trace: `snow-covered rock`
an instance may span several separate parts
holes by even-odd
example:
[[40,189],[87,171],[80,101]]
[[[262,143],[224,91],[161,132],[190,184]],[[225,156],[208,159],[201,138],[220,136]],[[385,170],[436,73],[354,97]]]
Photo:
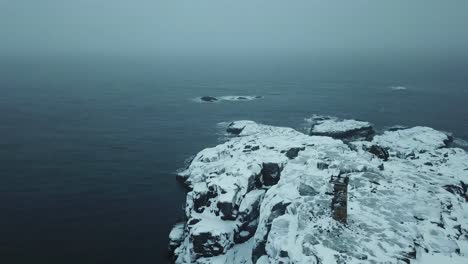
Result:
[[448,143],[452,141],[451,136],[446,133],[438,131],[428,127],[412,127],[414,128],[400,129],[392,131],[385,131],[383,135],[374,136],[374,142],[384,147],[387,147],[392,150],[401,154],[408,154],[412,152],[421,152],[428,151],[444,147],[446,147]]
[[[446,147],[449,138],[446,134],[430,128],[420,127],[388,131],[370,141],[352,141],[352,137],[347,137],[347,143],[327,136],[310,136],[289,128],[268,126],[249,121],[239,121],[229,124],[228,131],[236,135],[228,141],[215,147],[202,150],[179,176],[189,188],[185,210],[187,222],[176,226],[170,236],[171,247],[176,257],[175,263],[401,263],[432,263],[430,259],[437,259],[436,263],[468,263],[468,155],[463,149]],[[347,177],[347,223],[335,221],[332,216],[333,187],[331,177]],[[331,123],[327,121],[319,131],[347,131],[371,126],[366,123],[340,121],[336,119]]]
[[175,225],[174,226],[169,235],[169,250],[170,252],[174,252],[183,242],[185,238],[185,223],[178,223]]
[[339,119],[334,117],[324,116],[314,116],[305,120],[312,124],[310,131],[310,135],[323,136],[328,136],[339,139],[346,140],[366,139],[367,140],[371,139],[375,132],[374,131],[372,125],[368,122],[360,121],[349,119]]

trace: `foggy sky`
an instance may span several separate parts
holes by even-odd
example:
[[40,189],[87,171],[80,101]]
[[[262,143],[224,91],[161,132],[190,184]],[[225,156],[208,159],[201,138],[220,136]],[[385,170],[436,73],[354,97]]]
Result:
[[84,53],[101,54],[177,55],[230,54],[288,54],[369,53],[384,54],[413,53],[433,55],[466,55],[468,51],[468,1],[461,0],[317,0],[34,0],[0,0],[0,55],[11,54],[80,54]]

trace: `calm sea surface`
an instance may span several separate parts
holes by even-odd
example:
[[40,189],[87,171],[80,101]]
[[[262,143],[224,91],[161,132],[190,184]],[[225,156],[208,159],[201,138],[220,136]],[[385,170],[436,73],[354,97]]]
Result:
[[[183,215],[184,193],[175,181],[174,173],[184,165],[184,160],[206,147],[220,143],[219,122],[243,119],[249,119],[269,124],[302,128],[304,118],[314,114],[324,114],[370,121],[378,128],[394,125],[425,125],[452,132],[459,138],[468,139],[468,63],[420,60],[408,61],[339,60],[247,59],[226,59],[200,60],[196,58],[181,59],[121,58],[99,57],[39,58],[2,58],[0,65],[0,263],[165,263],[168,232],[172,225]],[[191,99],[204,95],[262,95],[263,99],[246,102],[198,103]],[[406,90],[393,90],[391,86],[404,86]]]

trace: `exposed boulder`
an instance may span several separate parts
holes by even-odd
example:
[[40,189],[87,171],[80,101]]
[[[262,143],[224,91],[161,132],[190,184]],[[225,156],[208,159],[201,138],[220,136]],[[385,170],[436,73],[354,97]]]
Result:
[[329,164],[324,162],[317,162],[317,168],[320,170],[324,170],[329,168]]
[[372,145],[368,151],[384,161],[387,161],[389,157],[389,155],[388,151],[384,148],[377,145]]
[[204,96],[200,98],[202,100],[200,101],[207,102],[213,102],[218,101],[218,98],[210,96]]
[[287,151],[285,155],[290,159],[293,159],[297,157],[300,151],[306,150],[305,149],[305,147],[298,148],[296,147],[297,148],[292,148]]

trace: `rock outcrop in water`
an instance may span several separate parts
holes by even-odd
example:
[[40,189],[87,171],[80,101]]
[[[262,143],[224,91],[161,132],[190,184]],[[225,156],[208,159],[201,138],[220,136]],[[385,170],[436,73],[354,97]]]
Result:
[[310,136],[289,128],[268,126],[249,121],[237,121],[229,125],[228,131],[235,134],[230,140],[215,147],[202,150],[179,176],[189,188],[185,211],[187,221],[175,226],[170,235],[170,247],[176,263],[423,263],[468,263],[468,204],[467,200],[468,156],[464,150],[446,146],[450,139],[446,134],[427,127],[402,128],[371,137],[375,133],[367,122],[332,119],[328,118],[314,125],[315,133],[330,133],[325,136]]
[[328,136],[336,139],[340,139],[345,141],[362,140],[371,140],[375,133],[375,132],[371,124],[368,122],[352,120],[342,120],[334,117],[322,116],[314,116],[307,121],[311,122],[312,126],[310,130],[310,135],[321,136]]
[[263,98],[262,96],[257,96],[253,95],[247,96],[248,95],[240,96],[233,95],[231,96],[222,96],[218,97],[210,96],[204,96],[197,98],[197,102],[199,100],[200,102],[211,103],[222,101],[250,101]]
[[211,96],[204,96],[200,98],[201,101],[206,102],[214,102],[218,101],[218,98]]

